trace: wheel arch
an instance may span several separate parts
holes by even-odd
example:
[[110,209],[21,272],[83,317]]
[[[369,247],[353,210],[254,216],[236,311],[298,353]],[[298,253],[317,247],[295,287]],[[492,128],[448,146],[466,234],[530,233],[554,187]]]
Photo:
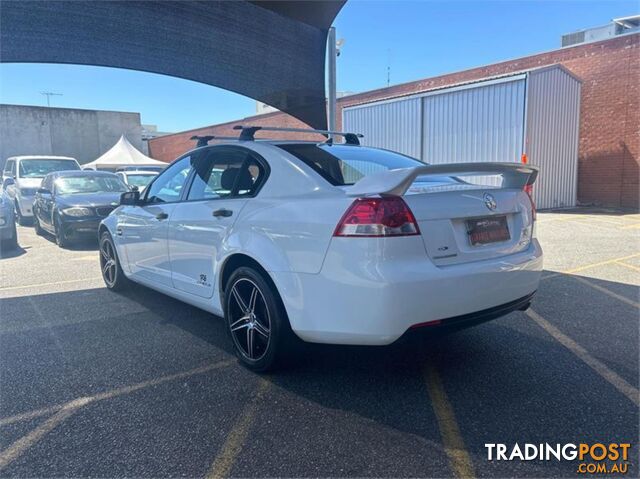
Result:
[[221,299],[224,298],[225,289],[229,279],[235,270],[243,266],[255,268],[254,269],[261,273],[279,295],[276,285],[267,270],[254,258],[244,253],[234,253],[225,258],[225,259],[220,270],[218,287]]
[[220,300],[220,304],[223,311],[225,307],[225,288],[234,271],[243,266],[252,268],[262,275],[265,281],[271,286],[276,298],[285,314],[286,322],[291,329],[291,323],[286,304],[275,281],[271,275],[261,263],[251,256],[245,253],[236,252],[230,255],[225,259],[220,269],[219,276],[218,291]]

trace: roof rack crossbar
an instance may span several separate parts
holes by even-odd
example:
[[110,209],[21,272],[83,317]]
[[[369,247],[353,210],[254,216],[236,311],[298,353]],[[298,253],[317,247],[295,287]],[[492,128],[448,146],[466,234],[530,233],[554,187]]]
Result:
[[234,126],[234,130],[241,130],[238,140],[243,141],[254,141],[256,132],[261,130],[266,131],[296,132],[305,133],[316,133],[324,135],[337,135],[345,137],[345,143],[349,145],[360,145],[359,138],[363,138],[363,135],[358,133],[343,132],[326,130],[299,128],[273,127],[264,126],[251,126],[238,125]]
[[217,136],[213,135],[201,136],[195,135],[190,138],[190,140],[197,141],[196,148],[200,147],[207,146],[210,141],[214,139],[219,140],[232,140],[236,141],[239,139],[235,137]]

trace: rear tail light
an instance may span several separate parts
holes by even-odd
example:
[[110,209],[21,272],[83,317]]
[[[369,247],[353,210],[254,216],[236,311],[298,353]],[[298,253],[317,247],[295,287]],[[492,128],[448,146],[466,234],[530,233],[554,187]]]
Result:
[[381,198],[364,198],[356,199],[345,213],[334,231],[334,236],[348,236],[370,237],[393,236],[407,236],[420,234],[418,225],[413,214],[402,198],[398,197],[383,197]]
[[527,193],[527,194],[530,200],[532,209],[532,220],[535,221],[536,219],[536,206],[532,196],[533,190],[533,185],[531,184],[526,184],[523,190]]

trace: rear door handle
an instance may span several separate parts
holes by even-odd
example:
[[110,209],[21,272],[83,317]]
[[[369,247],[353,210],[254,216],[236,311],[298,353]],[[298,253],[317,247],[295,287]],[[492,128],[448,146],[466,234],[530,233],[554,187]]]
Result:
[[156,216],[156,219],[161,220],[167,219],[168,218],[168,214],[163,212],[162,213],[158,213]]
[[215,217],[228,217],[232,216],[233,212],[234,211],[222,208],[217,210],[213,211],[212,215]]

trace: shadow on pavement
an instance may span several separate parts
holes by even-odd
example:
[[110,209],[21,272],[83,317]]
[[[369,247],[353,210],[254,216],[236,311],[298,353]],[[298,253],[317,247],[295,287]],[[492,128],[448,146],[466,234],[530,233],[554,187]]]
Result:
[[[484,443],[568,443],[608,441],[613,442],[633,442],[638,434],[638,409],[590,368],[520,312],[473,328],[452,334],[422,332],[385,347],[330,346],[309,344],[288,368],[267,376],[276,387],[271,393],[275,413],[269,420],[269,434],[279,434],[282,448],[294,450],[303,443],[313,450],[314,430],[323,424],[345,437],[350,427],[362,428],[362,421],[373,421],[385,430],[415,435],[430,444],[442,444],[440,429],[433,410],[425,368],[430,365],[435,367],[454,410],[467,447],[482,475],[572,475],[574,464],[536,463],[488,463]],[[190,344],[206,343],[229,354],[233,353],[223,320],[143,287],[135,286],[120,295],[99,289],[2,299],[2,310],[31,315],[35,303],[41,311],[59,311],[63,304],[61,315],[82,314],[98,316],[79,325],[63,324],[65,335],[82,344],[82,350],[61,351],[61,358],[73,357],[78,364],[83,364],[82,353],[91,361],[92,343],[97,347],[109,333],[100,323],[104,308],[115,307],[122,301],[136,303],[153,314],[141,313],[146,321],[134,321],[133,314],[121,313],[128,320],[118,323],[117,337],[137,336],[141,354],[160,354],[145,338],[152,338],[160,325],[170,325],[198,339]],[[569,335],[604,319],[600,314],[594,315],[586,300],[614,301],[604,296],[597,299],[587,287],[565,275],[541,285],[546,289],[535,298],[533,307]],[[364,439],[373,449],[369,454],[375,454],[381,447],[380,429],[373,428]],[[637,319],[637,311],[622,309],[615,313],[617,322]],[[590,279],[599,286],[620,291],[620,283]],[[637,341],[636,337],[616,331],[616,341]],[[598,341],[605,342],[614,340],[607,336],[607,328],[599,328]],[[189,355],[189,350],[164,352],[160,359],[167,361],[166,355]],[[12,370],[12,358],[3,355],[2,370]],[[567,306],[580,314],[573,325],[569,322]],[[37,382],[61,381],[53,374],[38,377]],[[95,370],[91,364],[85,364],[74,375]],[[114,347],[103,354],[118,358],[119,348]],[[637,363],[637,355],[630,350],[627,361]],[[57,325],[50,324],[47,331],[55,337]],[[594,348],[593,344],[582,342],[582,346],[588,351]],[[37,355],[38,344],[31,344],[32,354]],[[210,387],[218,391],[222,386],[215,381]],[[290,434],[311,427],[307,434]],[[181,334],[180,344],[191,342]],[[176,333],[164,327],[166,336]],[[79,378],[90,384],[93,377]],[[234,381],[232,376],[217,381]],[[626,294],[633,291],[623,284]],[[580,341],[591,341],[585,335]]]

